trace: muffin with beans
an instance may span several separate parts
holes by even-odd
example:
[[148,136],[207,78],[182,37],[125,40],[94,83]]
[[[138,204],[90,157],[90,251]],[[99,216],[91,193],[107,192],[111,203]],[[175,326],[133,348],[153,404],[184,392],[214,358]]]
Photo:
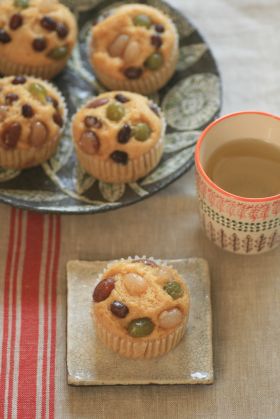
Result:
[[0,166],[6,168],[21,169],[38,165],[46,160],[54,153],[56,149],[65,124],[66,116],[66,111],[64,100],[61,95],[55,87],[49,83],[36,78],[18,75],[0,79]]
[[107,88],[114,90],[128,90],[148,95],[164,86],[174,73],[178,59],[178,35],[176,27],[168,16],[153,7],[140,4],[130,4],[113,9],[110,15],[102,20],[93,27],[90,40],[90,61],[97,77]]
[[103,343],[112,350],[127,358],[150,358],[163,355],[175,347],[180,341],[185,333],[189,312],[190,303],[188,287],[177,271],[173,268],[151,259],[129,259],[115,262],[108,267],[102,275],[93,292],[92,314],[95,324],[96,333]]
[[47,79],[51,79],[64,68],[75,44],[77,35],[76,21],[69,9],[55,0],[3,0],[0,4],[0,72],[5,75],[10,75],[27,74]]
[[131,182],[143,177],[156,167],[160,160],[163,150],[163,138],[165,130],[165,122],[160,110],[157,106],[146,97],[130,92],[115,91],[104,93],[90,101],[75,114],[72,123],[72,133],[78,159],[82,167],[95,178],[110,183],[122,183]]

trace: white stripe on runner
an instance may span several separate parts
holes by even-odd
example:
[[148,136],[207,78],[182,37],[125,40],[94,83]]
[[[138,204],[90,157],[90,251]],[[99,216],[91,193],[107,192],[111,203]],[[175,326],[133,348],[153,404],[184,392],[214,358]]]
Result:
[[46,389],[46,416],[48,419],[49,415],[50,395],[49,391],[50,385],[50,375],[51,361],[50,357],[51,351],[51,335],[52,331],[51,329],[52,325],[51,323],[52,317],[51,318],[52,295],[52,280],[54,267],[55,249],[55,236],[57,220],[55,216],[52,216],[52,223],[53,221],[52,230],[52,240],[51,247],[50,268],[51,266],[50,273],[50,277],[48,293],[49,299],[48,298],[49,303],[48,310],[48,335],[47,358],[47,366]]
[[44,305],[45,292],[47,268],[48,261],[47,258],[48,254],[49,228],[49,217],[45,216],[44,219],[44,240],[42,254],[42,260],[40,276],[39,281],[39,325],[38,348],[38,359],[37,363],[38,367],[37,372],[37,393],[36,397],[37,401],[36,408],[36,418],[39,419],[41,418],[42,404],[42,389],[43,369],[44,345],[44,317],[45,303]]
[[20,218],[19,210],[16,210],[15,223],[15,228],[14,247],[12,255],[11,269],[9,282],[10,284],[9,294],[8,311],[8,336],[7,343],[6,366],[5,389],[4,419],[8,418],[8,405],[9,383],[10,372],[11,356],[11,343],[12,321],[12,304],[13,282],[13,278],[15,274],[15,266],[17,245],[19,233],[19,216]]
[[[0,377],[1,375],[2,361],[3,339],[3,329],[2,325],[4,320],[4,297],[5,281],[5,277],[6,263],[8,255],[9,240],[11,240],[10,235],[10,219],[6,223],[1,223],[0,232],[0,242],[1,260],[4,262],[0,264],[0,319],[1,323],[0,330]],[[7,207],[2,207],[0,210],[0,219],[1,217],[1,213],[3,210],[7,211]],[[10,217],[12,217],[12,211],[10,211]],[[3,214],[2,219],[7,214]],[[15,249],[15,240],[14,242],[14,247]]]
[[19,351],[20,344],[21,322],[21,301],[22,281],[25,279],[22,276],[24,256],[25,252],[23,247],[26,242],[25,238],[26,236],[26,214],[23,213],[22,218],[22,237],[20,249],[19,266],[17,278],[17,283],[16,306],[16,331],[14,353],[14,375],[13,380],[14,384],[13,386],[12,413],[12,417],[15,418],[17,417],[17,409],[18,387],[19,362],[19,357],[20,349]]

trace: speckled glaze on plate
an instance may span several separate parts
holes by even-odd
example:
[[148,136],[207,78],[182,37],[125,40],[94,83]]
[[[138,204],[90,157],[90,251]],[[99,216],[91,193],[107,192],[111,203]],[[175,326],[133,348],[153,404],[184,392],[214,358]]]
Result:
[[[154,194],[164,188],[183,174],[192,166],[194,147],[200,131],[219,114],[221,106],[221,80],[215,61],[207,45],[199,33],[183,15],[161,0],[145,0],[141,2],[157,7],[167,13],[174,21],[178,29],[180,37],[180,58],[175,75],[163,89],[150,97],[160,105],[165,113],[167,122],[166,145],[163,157],[158,167],[145,178],[135,183],[115,185],[103,183],[88,175],[78,164],[73,150],[69,124],[55,156],[45,163],[35,168],[21,171],[0,169],[0,201],[26,209],[56,213],[95,213],[114,209],[135,203]],[[94,1],[79,1],[65,0],[65,4],[73,8],[78,17],[80,31],[79,42],[67,67],[54,81],[64,95],[71,115],[90,97],[97,95],[105,90],[96,80],[87,59],[86,42],[91,24],[106,10],[117,5],[134,1],[121,2],[112,0]]]
[[123,358],[106,347],[96,337],[90,312],[92,301],[92,292],[96,283],[98,275],[103,271],[108,262],[100,262],[70,261],[67,265],[67,287],[68,291],[67,304],[67,363],[68,383],[72,385],[111,385],[120,384],[124,385],[133,384],[213,384],[212,323],[210,292],[210,282],[208,264],[204,259],[193,258],[165,261],[169,264],[173,265],[187,282],[190,292],[191,308],[187,331],[179,345],[167,354],[159,358],[147,360],[134,360]]

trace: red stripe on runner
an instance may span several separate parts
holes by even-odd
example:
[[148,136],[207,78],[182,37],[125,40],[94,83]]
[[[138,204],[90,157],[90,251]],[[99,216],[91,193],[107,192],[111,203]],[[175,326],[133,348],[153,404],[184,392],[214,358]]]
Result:
[[48,343],[49,335],[48,337],[49,321],[49,287],[50,279],[51,257],[53,241],[53,215],[48,217],[49,222],[48,235],[47,255],[46,262],[46,271],[44,281],[44,329],[43,352],[42,375],[42,403],[41,418],[44,419],[46,416],[46,398],[47,376],[47,369],[48,353],[47,351],[48,347]]
[[5,272],[4,291],[3,314],[3,326],[2,349],[1,369],[0,384],[0,418],[4,418],[5,396],[5,382],[7,366],[7,347],[8,339],[9,317],[9,299],[10,281],[14,248],[15,234],[15,229],[16,211],[13,207],[11,210],[10,219],[9,234],[8,249],[6,263]]
[[49,392],[50,396],[49,407],[49,418],[52,419],[55,417],[55,379],[56,345],[56,337],[57,315],[57,283],[59,262],[60,244],[60,216],[55,216],[56,225],[55,232],[55,237],[54,262],[52,276],[51,302],[51,342],[50,365],[50,375]]
[[42,257],[44,216],[33,213],[27,213],[26,244],[23,267],[22,282],[21,305],[21,330],[20,343],[19,366],[18,391],[18,402],[17,407],[18,417],[22,419],[32,419],[36,417],[37,362],[38,352],[39,318],[39,280]]
[[13,392],[14,376],[13,378],[14,373],[15,349],[16,329],[17,309],[17,284],[19,263],[21,243],[22,239],[22,221],[23,215],[22,211],[19,212],[18,229],[18,233],[16,246],[15,263],[13,279],[12,288],[12,326],[11,333],[10,356],[10,363],[9,380],[8,403],[8,418],[12,417],[12,410]]

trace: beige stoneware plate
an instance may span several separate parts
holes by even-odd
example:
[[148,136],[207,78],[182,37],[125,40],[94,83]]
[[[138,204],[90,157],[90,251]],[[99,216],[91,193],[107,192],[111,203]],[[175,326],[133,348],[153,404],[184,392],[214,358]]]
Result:
[[191,298],[191,309],[187,332],[178,346],[168,354],[156,359],[148,360],[132,360],[124,358],[106,348],[96,337],[92,320],[90,314],[90,310],[92,302],[92,292],[96,283],[99,273],[103,271],[108,262],[69,261],[67,265],[67,285],[68,289],[67,320],[67,361],[68,383],[72,385],[77,385],[156,384],[213,384],[212,326],[209,268],[207,262],[202,259],[192,258],[166,261],[179,271],[189,286]]

